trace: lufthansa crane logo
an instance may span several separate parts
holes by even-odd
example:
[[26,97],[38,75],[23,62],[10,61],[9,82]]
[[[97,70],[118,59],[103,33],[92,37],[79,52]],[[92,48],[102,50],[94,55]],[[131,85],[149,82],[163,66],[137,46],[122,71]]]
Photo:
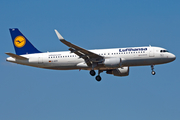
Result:
[[14,45],[19,48],[23,47],[25,45],[26,41],[26,39],[22,36],[17,36],[14,40]]

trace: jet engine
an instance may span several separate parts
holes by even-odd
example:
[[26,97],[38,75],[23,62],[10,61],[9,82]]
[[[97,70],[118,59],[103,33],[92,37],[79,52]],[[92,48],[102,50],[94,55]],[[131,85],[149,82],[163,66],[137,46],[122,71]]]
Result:
[[115,76],[128,76],[129,74],[129,67],[121,67],[123,68],[119,68],[111,70],[107,70],[106,73],[109,74],[113,74]]
[[106,58],[103,63],[106,67],[112,67],[115,68],[113,67],[117,68],[120,67],[121,59],[122,58]]

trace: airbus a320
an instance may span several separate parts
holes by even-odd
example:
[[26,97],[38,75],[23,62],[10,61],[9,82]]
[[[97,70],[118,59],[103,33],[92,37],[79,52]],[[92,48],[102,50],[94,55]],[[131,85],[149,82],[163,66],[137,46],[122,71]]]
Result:
[[152,75],[155,75],[154,66],[156,65],[168,63],[174,61],[176,58],[176,56],[165,49],[160,47],[147,46],[143,47],[132,47],[122,48],[104,49],[88,50],[71,43],[63,38],[56,29],[55,32],[60,41],[64,44],[69,47],[69,51],[51,52],[42,52],[35,48],[25,36],[16,28],[9,29],[16,54],[10,53],[5,53],[10,56],[6,60],[9,62],[17,63],[18,64],[41,68],[59,70],[72,70],[76,69],[89,70],[91,76],[95,76],[96,74],[95,70],[99,71],[96,77],[95,77],[97,81],[101,81],[100,72],[101,74],[104,70],[107,74],[111,74],[115,76],[129,76],[129,67],[134,66],[151,66]]

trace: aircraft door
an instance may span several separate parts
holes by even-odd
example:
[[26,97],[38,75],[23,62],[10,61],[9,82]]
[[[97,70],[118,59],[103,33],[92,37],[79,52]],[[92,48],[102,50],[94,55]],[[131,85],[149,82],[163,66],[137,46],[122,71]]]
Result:
[[39,55],[38,58],[38,63],[41,64],[43,63],[43,55]]
[[149,51],[149,57],[154,57],[154,48],[152,47],[148,47],[150,48]]

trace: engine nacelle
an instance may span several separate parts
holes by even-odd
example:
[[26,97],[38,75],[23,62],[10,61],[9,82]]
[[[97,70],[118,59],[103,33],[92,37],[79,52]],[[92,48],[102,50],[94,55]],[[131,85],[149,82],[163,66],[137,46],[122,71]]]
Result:
[[106,71],[107,74],[113,74],[115,76],[128,76],[129,74],[129,67],[121,67],[123,68],[119,68],[111,70]]
[[114,68],[115,66],[115,68],[120,67],[121,59],[122,58],[106,58],[103,63],[106,67],[110,67]]

